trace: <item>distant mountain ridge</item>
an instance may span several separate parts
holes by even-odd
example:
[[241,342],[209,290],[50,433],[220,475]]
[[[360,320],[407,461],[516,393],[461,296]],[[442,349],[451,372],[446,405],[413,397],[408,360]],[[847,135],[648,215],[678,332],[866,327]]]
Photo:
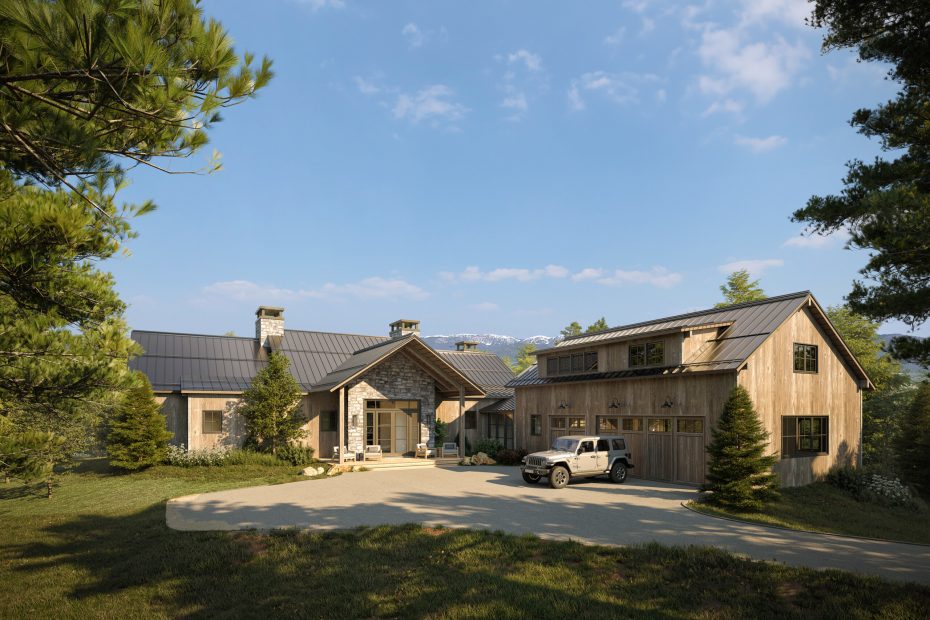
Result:
[[[917,364],[909,362],[901,362],[901,366],[905,373],[909,374],[914,381],[919,381],[927,378],[928,370]],[[905,334],[879,334],[879,337],[887,348],[890,342],[893,338],[907,335]]]
[[539,349],[546,348],[554,344],[557,338],[543,335],[538,335],[525,338],[519,338],[507,335],[489,334],[475,334],[464,333],[460,334],[426,336],[421,338],[436,350],[455,350],[455,343],[463,340],[479,342],[478,350],[497,354],[502,357],[508,357],[512,360],[515,359],[517,351],[525,344],[529,343],[535,345]]

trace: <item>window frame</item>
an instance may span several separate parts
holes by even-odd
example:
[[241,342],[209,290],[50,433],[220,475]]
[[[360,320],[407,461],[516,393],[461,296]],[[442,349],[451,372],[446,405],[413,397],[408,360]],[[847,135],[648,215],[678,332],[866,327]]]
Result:
[[542,436],[542,416],[538,414],[530,414],[530,436]]
[[546,376],[557,376],[576,375],[594,373],[598,371],[598,352],[594,350],[585,349],[587,350],[574,351],[561,355],[553,355],[546,358]]
[[[793,343],[792,367],[795,373],[804,374],[819,374],[819,346],[814,344],[798,343]],[[801,368],[799,368],[799,354],[800,356]],[[811,350],[813,354],[810,356]]]
[[[628,345],[628,368],[643,368],[664,366],[666,357],[665,354],[665,340],[657,340],[639,343],[632,343]],[[637,363],[633,363],[635,358]]]
[[465,419],[464,426],[465,430],[476,430],[478,425],[477,422],[477,411],[472,410],[464,412]]
[[338,432],[338,411],[334,410],[329,411],[321,411],[320,416],[320,432]]
[[[222,434],[223,430],[223,410],[218,410],[213,409],[209,410],[201,410],[201,433],[205,435],[213,435]],[[208,414],[210,414],[211,420],[214,414],[218,416],[219,428],[218,430],[208,430],[207,426]]]
[[[819,416],[810,415],[806,416],[782,416],[781,459],[806,458],[830,454],[830,416]],[[801,449],[805,439],[812,442],[816,437],[822,449]],[[806,420],[809,424],[809,432],[802,434],[802,425]],[[815,419],[819,427],[818,433],[813,432]],[[789,449],[789,443],[793,445]],[[792,432],[788,433],[789,427]]]

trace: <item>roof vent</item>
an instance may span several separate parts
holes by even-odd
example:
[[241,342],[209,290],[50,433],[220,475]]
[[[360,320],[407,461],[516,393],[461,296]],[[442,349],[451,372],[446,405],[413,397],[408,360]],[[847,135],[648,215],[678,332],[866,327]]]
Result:
[[284,334],[284,308],[267,306],[260,306],[256,312],[256,337],[259,342],[260,346],[270,349],[275,345],[279,343]]
[[419,335],[420,331],[420,323],[418,320],[403,319],[390,323],[390,330],[389,334],[391,338],[398,338],[410,335]]
[[456,350],[459,351],[477,351],[479,343],[475,341],[463,341],[455,342]]

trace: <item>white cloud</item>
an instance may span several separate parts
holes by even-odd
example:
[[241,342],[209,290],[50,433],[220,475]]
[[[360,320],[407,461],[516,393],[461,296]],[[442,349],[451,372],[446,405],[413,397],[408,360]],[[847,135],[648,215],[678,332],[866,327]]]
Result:
[[660,79],[652,74],[638,74],[626,72],[621,74],[614,74],[599,70],[586,73],[572,81],[567,95],[572,109],[577,110],[584,110],[586,106],[585,96],[594,95],[600,95],[619,105],[638,102],[639,86],[647,82],[656,82]]
[[414,124],[427,121],[436,126],[444,124],[453,125],[464,118],[465,114],[469,111],[467,107],[453,100],[456,93],[449,87],[441,84],[426,87],[413,94],[402,93],[398,97],[393,108],[394,117],[401,120],[407,120]]
[[718,269],[721,273],[729,274],[735,271],[745,270],[754,277],[760,276],[768,269],[774,267],[780,267],[784,265],[783,259],[743,259],[733,261],[719,266]]
[[427,36],[415,23],[411,22],[405,25],[400,33],[405,37],[411,47],[420,47],[425,43]]
[[774,135],[763,138],[758,138],[736,135],[734,138],[734,143],[740,146],[743,146],[755,153],[761,153],[768,152],[783,146],[788,142],[787,138],[778,135]]
[[699,75],[698,86],[703,93],[716,96],[722,96],[738,90],[748,90],[759,103],[767,103],[781,91],[789,87],[803,63],[811,55],[808,47],[799,42],[792,44],[779,35],[771,42],[761,42],[757,36],[747,41],[748,35],[739,28],[718,28],[714,26],[706,26],[698,50],[698,55],[706,67],[712,70],[712,75]]
[[605,37],[603,41],[604,44],[613,47],[619,46],[625,39],[626,35],[626,28],[621,26],[613,33]]
[[542,70],[542,60],[539,55],[524,49],[508,54],[508,64],[522,64],[530,71],[536,72]]
[[528,107],[527,99],[524,93],[521,92],[515,93],[504,98],[500,105],[505,108],[512,110],[518,113],[521,113],[526,111]]
[[808,0],[744,0],[741,21],[743,25],[772,21],[780,21],[798,28],[806,28],[805,19],[810,17],[812,8]]
[[572,281],[583,281],[599,279],[603,277],[604,271],[599,268],[585,268],[572,276]]
[[506,267],[493,269],[489,271],[483,271],[475,266],[469,266],[458,275],[447,272],[440,273],[440,277],[446,280],[459,280],[467,282],[476,282],[480,281],[491,282],[498,282],[508,280],[514,280],[524,282],[534,281],[544,277],[561,279],[568,277],[570,273],[567,268],[557,265],[548,265],[543,268],[535,269]]
[[849,230],[844,228],[829,234],[801,233],[786,240],[783,244],[784,247],[795,247],[809,249],[821,249],[833,246],[838,243],[845,243],[849,238]]
[[271,301],[283,301],[313,298],[324,299],[352,298],[357,299],[389,299],[393,298],[422,300],[428,297],[429,293],[421,288],[404,280],[395,278],[369,277],[355,283],[341,284],[328,283],[317,289],[291,289],[259,284],[246,280],[236,280],[216,282],[203,288],[202,293],[207,296],[260,303]]
[[297,0],[298,3],[307,6],[314,12],[325,9],[341,9],[345,7],[345,0]]
[[738,116],[742,114],[744,107],[743,103],[733,99],[727,98],[721,101],[714,101],[702,114],[703,117],[707,117],[719,113],[729,113]]
[[359,92],[367,96],[369,96],[380,93],[382,89],[374,83],[359,76],[355,76],[354,81]]
[[474,304],[468,307],[474,310],[478,311],[485,312],[495,311],[499,309],[499,305],[495,303],[491,302],[482,302],[480,303]]
[[646,284],[661,288],[670,288],[680,283],[682,279],[681,274],[670,271],[663,267],[655,267],[648,271],[635,270],[631,271],[618,269],[596,280],[597,283],[608,286],[617,286],[627,284]]

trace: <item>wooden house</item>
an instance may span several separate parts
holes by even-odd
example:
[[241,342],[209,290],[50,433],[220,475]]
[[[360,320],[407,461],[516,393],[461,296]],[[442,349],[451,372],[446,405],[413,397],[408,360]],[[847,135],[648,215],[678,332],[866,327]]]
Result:
[[532,451],[545,449],[556,436],[585,433],[620,433],[626,437],[636,464],[630,475],[656,480],[696,484],[705,481],[707,443],[731,391],[736,384],[746,388],[770,437],[770,451],[780,456],[776,469],[784,486],[803,485],[825,474],[833,464],[858,462],[862,427],[862,391],[872,388],[870,380],[812,295],[807,291],[748,303],[658,319],[564,339],[554,347],[537,352],[537,363],[508,384],[516,389],[515,422],[516,443]]

